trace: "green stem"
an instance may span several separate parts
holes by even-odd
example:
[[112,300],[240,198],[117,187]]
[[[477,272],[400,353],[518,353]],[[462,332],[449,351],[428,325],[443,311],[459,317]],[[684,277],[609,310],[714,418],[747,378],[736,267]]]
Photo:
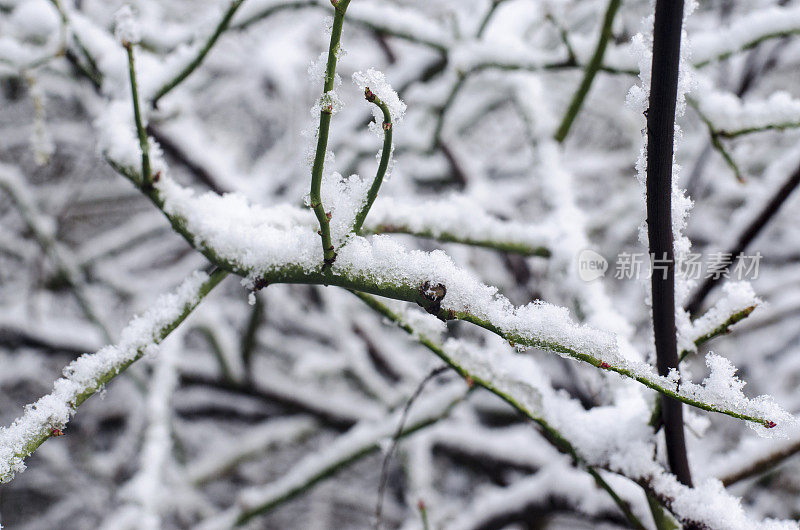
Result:
[[654,496],[646,492],[646,496],[651,513],[657,530],[680,530],[681,526],[675,520]]
[[[378,437],[370,437],[362,436],[358,441],[349,444],[348,448],[339,452],[336,458],[314,466],[315,469],[300,479],[292,478],[278,482],[281,486],[286,485],[282,490],[254,507],[238,507],[235,522],[236,527],[243,525],[255,517],[266,513],[303,493],[321,481],[333,475],[355,462],[379,450],[385,435]],[[436,412],[428,411],[420,417],[406,424],[397,438],[403,438],[434,424],[441,419],[449,415],[453,408],[464,399],[467,393],[459,392],[456,396],[441,404]],[[396,421],[395,414],[391,414],[384,422],[387,426],[387,432],[394,427]]]
[[[265,285],[280,283],[331,285],[362,292],[414,303],[432,312],[442,320],[463,320],[484,328],[512,343],[564,354],[602,369],[615,372],[635,380],[647,387],[694,407],[757,423],[769,428],[776,425],[769,419],[740,413],[726,408],[705,403],[684,395],[664,386],[657,380],[645,375],[640,375],[625,366],[614,366],[593,355],[576,350],[560,343],[531,337],[522,333],[502,329],[498,324],[465,310],[454,310],[434,309],[430,300],[425,297],[423,286],[396,280],[378,280],[371,273],[348,270],[334,270],[328,267],[311,271],[297,264],[288,263],[262,273],[259,279]],[[175,231],[182,235],[189,243],[217,266],[243,277],[251,276],[252,271],[235,262],[223,258],[211,247],[201,242],[196,242],[193,233],[187,228],[185,219],[165,213]],[[156,186],[140,186],[141,190],[163,213],[165,202]],[[135,182],[133,172],[111,161],[113,167]]]
[[232,0],[228,8],[212,33],[204,45],[198,52],[194,59],[187,64],[176,76],[167,82],[157,91],[152,100],[152,105],[155,107],[160,99],[186,79],[201,63],[219,38],[227,29],[234,15],[245,0]]
[[377,196],[388,167],[392,153],[392,144],[393,126],[390,112],[387,104],[380,99],[367,87],[365,90],[365,99],[380,108],[383,114],[383,122],[382,126],[384,133],[384,141],[380,160],[376,175],[368,192],[366,200],[360,211],[356,215],[353,231],[358,234],[362,227],[365,219]]
[[141,152],[141,181],[143,185],[148,186],[152,185],[152,178],[149,154],[149,143],[141,115],[134,59],[133,43],[126,42],[122,44],[127,51],[129,72],[133,103],[134,117],[138,136]]
[[635,528],[644,529],[645,527],[632,512],[627,502],[620,498],[594,467],[587,465],[570,442],[544,419],[537,415],[525,405],[506,392],[497,387],[492,381],[468,370],[452,357],[448,353],[443,347],[419,332],[406,322],[403,318],[373,296],[351,290],[351,292],[371,308],[393,322],[401,329],[412,336],[460,375],[470,384],[475,384],[486,389],[505,401],[528,418],[540,426],[546,439],[558,449],[570,455],[576,464],[583,465],[595,480],[598,486],[607,491]]
[[[755,306],[751,306],[733,314],[722,324],[710,332],[695,339],[694,343],[697,348],[714,338],[729,332],[730,327],[747,317],[755,310]],[[656,401],[649,423],[652,426],[657,430],[661,428],[661,399]],[[694,351],[688,350],[682,350],[679,354],[679,362],[683,362]]]
[[478,30],[476,34],[476,38],[480,39],[483,35],[490,21],[491,20],[500,4],[506,0],[493,0],[489,8],[483,18],[479,26]]
[[554,137],[557,142],[562,143],[566,138],[573,123],[581,109],[597,73],[602,65],[603,59],[607,45],[612,35],[612,25],[622,0],[609,0],[602,27],[593,56],[585,68],[583,78],[571,101]]
[[[88,65],[83,65],[75,55],[74,63],[81,71],[86,76],[99,86],[102,80],[102,76],[95,60],[83,43],[79,35],[74,30],[70,30],[76,46]],[[64,9],[59,0],[50,0],[58,12],[61,18],[63,26],[71,26],[68,14]],[[68,49],[65,55],[70,55],[71,53]]]
[[363,229],[361,233],[382,234],[386,233],[405,234],[422,238],[433,239],[441,242],[456,243],[493,249],[495,250],[527,256],[550,257],[551,253],[547,247],[541,246],[535,246],[519,241],[508,241],[485,239],[479,239],[461,236],[446,232],[434,232],[430,230],[415,230],[408,226],[398,225],[381,224],[376,226],[369,226]]
[[[105,387],[105,385],[122,373],[131,365],[143,356],[148,346],[161,343],[166,337],[180,325],[205,297],[216,286],[227,276],[227,272],[217,268],[199,287],[194,296],[189,298],[179,314],[175,318],[156,329],[152,330],[153,341],[148,344],[137,349],[133,356],[120,364],[114,364],[96,378],[80,392],[76,394],[70,405],[73,412],[90,397]],[[38,433],[23,443],[21,449],[12,456],[14,460],[27,458],[50,437],[59,435],[59,431],[55,430],[54,426],[44,423]],[[0,476],[0,481],[9,480],[8,476]]]
[[[330,230],[330,221],[321,200],[321,186],[327,149],[327,145],[333,108],[323,106],[320,112],[320,121],[316,151],[313,165],[310,195],[310,204],[319,222],[325,265],[329,266],[335,261],[336,255],[331,239]],[[323,92],[323,97],[334,89],[336,69],[345,14],[351,0],[331,0],[335,10],[328,55]]]
[[251,370],[253,354],[257,346],[257,336],[258,330],[264,318],[265,308],[265,303],[262,298],[258,293],[254,293],[255,301],[246,329],[241,341],[241,353],[242,361],[245,373],[245,380],[252,381],[252,374]]
[[725,162],[732,170],[735,176],[739,182],[744,182],[744,178],[737,164],[733,158],[722,143],[721,138],[726,136],[718,131],[711,121],[701,110],[697,101],[693,98],[686,98],[688,103],[695,111],[706,126],[708,130],[712,146],[722,157]]

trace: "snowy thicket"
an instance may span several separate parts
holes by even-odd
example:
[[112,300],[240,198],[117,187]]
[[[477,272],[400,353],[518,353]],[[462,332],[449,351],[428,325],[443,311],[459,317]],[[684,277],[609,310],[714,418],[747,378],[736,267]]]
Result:
[[[800,427],[799,363],[800,243],[793,190],[800,182],[800,98],[793,74],[799,60],[800,9],[789,0],[686,1],[678,87],[672,221],[677,266],[675,315],[680,370],[657,373],[654,354],[644,189],[655,3],[645,0],[185,0],[0,0],[0,524],[13,528],[466,528],[798,528]],[[659,412],[661,394],[682,401],[693,486],[683,485],[669,470]],[[580,255],[606,257],[606,268],[587,282]],[[637,275],[619,268],[631,256],[645,256]],[[760,259],[742,278],[739,257]],[[702,274],[690,274],[699,254]]]

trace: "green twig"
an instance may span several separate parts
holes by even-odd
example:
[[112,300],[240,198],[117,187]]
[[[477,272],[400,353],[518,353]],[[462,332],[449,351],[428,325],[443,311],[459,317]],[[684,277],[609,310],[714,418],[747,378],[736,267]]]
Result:
[[[694,343],[696,348],[698,348],[705,343],[718,336],[726,334],[730,331],[730,327],[747,317],[754,311],[755,306],[751,306],[733,314],[722,324],[713,330],[695,339]],[[657,430],[661,428],[661,399],[656,401],[649,423],[652,426]],[[694,351],[686,349],[679,352],[679,362],[683,362]]]
[[552,252],[546,247],[533,245],[519,241],[484,239],[478,239],[456,235],[449,232],[443,232],[428,230],[415,230],[408,226],[391,224],[380,224],[376,226],[368,226],[362,229],[362,233],[381,234],[387,233],[404,234],[422,238],[431,239],[442,242],[462,244],[487,248],[505,252],[527,256],[550,257]]
[[393,129],[392,118],[387,104],[379,98],[367,87],[365,90],[365,97],[367,101],[376,105],[382,111],[383,117],[382,128],[384,132],[384,141],[378,168],[372,184],[368,191],[366,201],[356,215],[353,231],[357,234],[359,233],[366,217],[377,196],[390,162],[392,154],[392,141]]
[[[229,274],[221,269],[216,269],[199,287],[196,293],[186,302],[181,311],[175,318],[156,329],[152,330],[153,341],[138,348],[133,356],[124,362],[109,367],[81,391],[75,395],[74,399],[68,404],[74,412],[82,403],[105,387],[105,385],[122,373],[145,354],[148,346],[161,343],[166,337],[180,325],[205,297],[216,286]],[[12,456],[13,461],[19,459],[23,460],[29,456],[50,437],[63,434],[60,429],[64,426],[42,425],[38,433],[23,442],[21,449]],[[0,481],[11,478],[0,476]]]
[[232,0],[229,6],[223,16],[206,42],[198,51],[196,56],[174,77],[161,86],[155,94],[152,100],[152,105],[155,107],[160,99],[186,79],[203,61],[218,39],[227,29],[234,15],[245,0]]
[[244,371],[245,380],[252,381],[252,374],[251,370],[253,354],[257,346],[257,332],[264,318],[265,308],[265,303],[262,298],[258,293],[254,293],[255,301],[245,332],[242,337],[241,344],[241,355]]
[[476,34],[476,38],[480,39],[483,35],[488,25],[495,13],[500,4],[501,4],[506,0],[491,0],[491,4],[488,9],[480,23]]
[[632,512],[627,502],[620,498],[594,467],[587,465],[570,442],[544,419],[539,416],[527,406],[496,386],[492,381],[476,373],[471,372],[452,357],[448,353],[443,347],[419,332],[406,322],[403,318],[373,296],[355,291],[350,291],[375,311],[392,321],[401,329],[412,336],[460,375],[470,384],[480,386],[488,390],[505,401],[528,418],[540,426],[546,439],[558,449],[570,455],[577,465],[582,465],[594,478],[598,486],[607,491],[635,528],[644,529],[645,527]]
[[573,123],[581,109],[597,73],[602,65],[603,59],[607,45],[612,35],[612,25],[622,0],[609,0],[597,44],[593,55],[585,68],[583,77],[554,136],[557,142],[562,143],[566,138]]
[[646,492],[646,498],[657,530],[680,530],[681,526],[675,520],[654,496]]
[[[70,50],[66,50],[66,55],[73,57],[72,63],[95,84],[99,86],[103,77],[94,58],[83,43],[79,35],[74,30],[70,32],[78,50],[83,57],[87,64],[85,65],[81,63],[77,56],[73,54]],[[68,14],[61,4],[60,0],[50,0],[53,5],[59,13],[61,18],[63,27],[71,26]]]
[[129,73],[133,104],[134,116],[141,152],[141,183],[145,186],[152,186],[152,178],[149,154],[149,142],[145,128],[141,117],[138,90],[135,67],[133,44],[129,42],[124,42],[123,47],[127,50]]
[[[321,194],[321,187],[330,125],[333,111],[332,107],[323,105],[320,112],[320,121],[316,151],[313,164],[310,197],[310,204],[319,222],[325,266],[329,266],[335,261],[336,253],[331,241],[330,226],[330,219],[322,203]],[[323,93],[323,97],[334,89],[337,62],[340,50],[340,44],[345,14],[351,0],[331,0],[335,11],[328,54]]]
[[[705,403],[686,395],[679,394],[675,389],[664,386],[658,380],[646,375],[640,375],[625,366],[611,365],[599,358],[556,342],[535,338],[520,332],[502,329],[498,324],[465,310],[458,311],[435,308],[425,295],[422,286],[400,281],[378,280],[367,272],[327,269],[310,271],[300,265],[289,263],[269,269],[261,274],[258,281],[265,285],[280,283],[330,285],[418,304],[443,320],[463,320],[484,328],[512,343],[564,354],[602,369],[615,372],[635,380],[651,389],[700,409],[716,412],[769,427],[775,426],[771,420],[739,413],[726,408]],[[233,261],[221,257],[214,248],[201,241],[196,241],[193,233],[187,228],[185,218],[164,212],[165,202],[158,188],[154,186],[139,186],[141,190],[168,218],[174,230],[217,266],[243,277],[251,276],[252,271]],[[135,183],[135,173],[130,169],[110,161],[113,167]]]
[[733,134],[729,136],[718,130],[711,121],[709,117],[702,112],[697,101],[693,98],[686,98],[688,103],[695,111],[706,126],[708,130],[712,147],[721,155],[723,159],[733,172],[736,178],[740,182],[744,182],[745,180],[737,164],[733,158],[722,143],[720,138],[733,138],[738,134]]
[[568,35],[566,28],[557,20],[553,14],[548,12],[545,16],[548,21],[555,27],[559,34],[559,36],[568,54],[568,58],[567,62],[576,65],[578,64],[577,57]]

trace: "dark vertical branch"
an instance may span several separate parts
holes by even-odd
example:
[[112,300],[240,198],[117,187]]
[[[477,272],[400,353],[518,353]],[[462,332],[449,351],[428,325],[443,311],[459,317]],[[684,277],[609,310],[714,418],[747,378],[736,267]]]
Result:
[[[665,271],[654,271],[651,281],[652,291],[653,324],[658,371],[666,376],[670,369],[678,367],[675,319],[674,259],[671,208],[674,127],[679,70],[681,32],[684,0],[657,0],[654,27],[652,74],[647,122],[647,169],[646,182],[648,235],[651,255],[667,263]],[[691,486],[691,476],[686,452],[681,402],[662,396],[662,415],[665,431],[667,453],[670,469],[682,483]]]

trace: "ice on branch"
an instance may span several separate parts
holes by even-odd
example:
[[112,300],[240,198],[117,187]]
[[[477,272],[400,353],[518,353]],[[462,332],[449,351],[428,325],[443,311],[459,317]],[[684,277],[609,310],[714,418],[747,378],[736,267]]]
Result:
[[[353,82],[362,92],[367,88],[386,104],[389,109],[393,125],[396,125],[402,122],[406,109],[406,104],[402,101],[386,79],[384,74],[376,69],[371,68],[364,72],[360,71],[356,72],[352,75]],[[370,130],[378,134],[382,135],[383,114],[377,106],[372,106],[374,121],[369,124]]]
[[123,44],[135,44],[139,42],[140,38],[140,29],[135,17],[132,9],[129,4],[125,4],[115,13],[115,27],[114,34],[116,39]]

